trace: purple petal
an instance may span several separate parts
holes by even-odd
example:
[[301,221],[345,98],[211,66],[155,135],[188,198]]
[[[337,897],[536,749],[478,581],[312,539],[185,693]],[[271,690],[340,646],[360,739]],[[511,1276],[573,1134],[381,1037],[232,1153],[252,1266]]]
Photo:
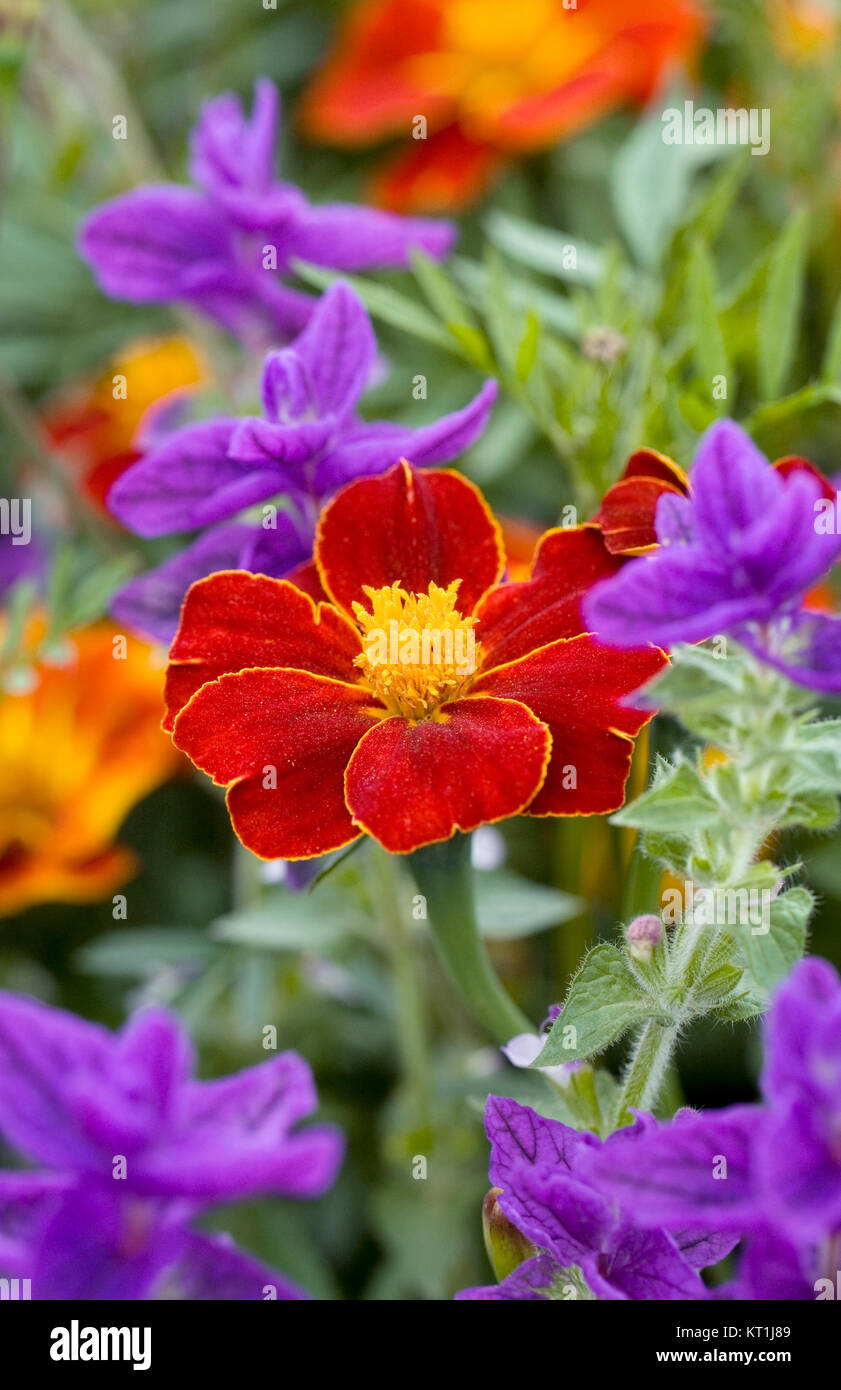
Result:
[[203,105],[198,121],[191,134],[190,174],[192,178],[209,192],[223,197],[230,192],[245,190],[261,193],[270,185],[273,175],[274,152],[279,110],[277,88],[268,78],[258,78],[255,83],[252,116],[246,120],[240,101],[233,93],[225,93]]
[[803,1250],[793,1243],[781,1232],[766,1225],[752,1233],[740,1261],[738,1281],[732,1295],[741,1301],[815,1301],[816,1290],[808,1275]]
[[159,1275],[179,1254],[184,1237],[180,1228],[157,1221],[151,1209],[132,1203],[100,1185],[89,1184],[68,1193],[42,1227],[32,1275],[32,1296],[39,1301],[136,1301],[145,1298]]
[[736,593],[726,567],[698,545],[668,547],[630,561],[614,576],[594,585],[584,600],[584,616],[588,629],[609,645],[626,648],[655,643],[668,646],[678,641],[696,642],[731,628],[738,623],[767,618],[770,606],[760,595]]
[[302,466],[315,457],[336,432],[336,420],[329,416],[321,419],[288,424],[276,424],[258,417],[251,417],[241,420],[232,434],[229,447],[230,459],[249,468],[278,468],[275,491],[294,484],[302,476]]
[[456,1301],[543,1301],[549,1297],[563,1294],[552,1294],[561,1273],[555,1261],[546,1255],[540,1255],[525,1262],[498,1285],[479,1286],[462,1290],[455,1295]]
[[74,1112],[83,1131],[100,1150],[129,1155],[155,1141],[159,1133],[180,1123],[179,1094],[192,1072],[194,1061],[192,1045],[179,1019],[161,1008],[147,1008],[133,1016],[113,1043],[107,1075],[91,1075],[70,1081]]
[[703,1225],[720,1230],[741,1230],[755,1211],[757,1199],[752,1169],[752,1146],[767,1117],[758,1106],[734,1106],[709,1114],[687,1114],[638,1138],[634,1144],[605,1146],[586,1160],[587,1175],[604,1191],[611,1193],[639,1224],[668,1226],[674,1229]]
[[407,267],[411,250],[420,249],[437,260],[447,255],[456,237],[455,227],[450,222],[408,217],[351,204],[334,203],[321,207],[307,207],[297,219],[289,246],[289,254],[299,259],[338,270],[350,271],[392,266]]
[[189,425],[177,431],[157,448],[126,470],[110,489],[107,500],[110,511],[124,524],[142,536],[153,537],[176,531],[193,529],[231,514],[278,491],[279,485],[276,472],[265,470],[257,471],[227,455],[233,433],[240,422],[235,419],[222,418]]
[[802,470],[785,479],[779,499],[733,542],[733,563],[738,572],[743,570],[754,587],[764,593],[775,608],[781,607],[793,598],[798,598],[829,570],[841,551],[841,536],[816,533],[814,504],[823,494],[821,482]]
[[693,505],[691,499],[671,492],[664,492],[658,500],[656,508],[655,528],[658,541],[663,546],[674,544],[689,544],[695,539],[693,521]]
[[30,1277],[33,1259],[32,1248],[40,1225],[67,1190],[73,1186],[73,1179],[63,1174],[47,1172],[0,1172],[0,1273],[17,1277]]
[[730,535],[745,530],[776,504],[783,490],[783,480],[744,431],[731,420],[721,420],[712,425],[703,436],[691,472],[693,515],[699,531],[708,545],[717,550],[726,547]]
[[80,1129],[73,1109],[70,1078],[101,1074],[106,1069],[111,1040],[105,1029],[30,999],[0,992],[0,1132],[9,1144],[30,1157],[57,1168],[83,1167],[99,1161],[99,1154]]
[[798,613],[781,617],[764,628],[757,629],[749,626],[735,630],[733,636],[761,659],[781,672],[794,682],[809,688],[830,693],[841,692],[841,617],[805,610]]
[[[251,567],[242,563],[240,558],[262,538],[262,530],[246,523],[224,523],[205,533],[189,546],[155,568],[128,581],[114,596],[110,609],[112,616],[123,625],[169,648],[177,628],[183,599],[191,584],[199,579],[222,570]],[[293,561],[288,568],[293,568],[297,561]]]
[[829,962],[819,958],[810,957],[798,962],[786,980],[777,987],[773,997],[773,1006],[764,1019],[763,1034],[765,1059],[761,1079],[762,1093],[770,1103],[810,1093],[820,1102],[828,1095],[834,1098],[841,1080],[841,1061],[831,1042],[841,1016],[841,981],[835,969]]
[[291,1127],[315,1108],[317,1100],[310,1070],[296,1054],[289,1053],[220,1081],[189,1084],[183,1095],[183,1126],[171,1136],[164,1132],[160,1143],[133,1160],[133,1183],[139,1190],[209,1202],[268,1192],[304,1197],[320,1195],[333,1180],[343,1157],[343,1142],[340,1132],[331,1126],[314,1126],[292,1134]]
[[258,526],[249,529],[249,536],[241,554],[238,568],[276,578],[282,578],[312,557],[313,536],[294,521],[288,513],[278,513],[275,529]]
[[4,533],[0,537],[0,599],[14,585],[24,579],[31,580],[39,586],[43,583],[47,570],[48,556],[46,548],[38,536],[32,534],[27,544],[16,544],[13,535]]
[[601,1254],[588,1256],[582,1263],[582,1271],[591,1290],[597,1297],[607,1300],[630,1300],[634,1301],[702,1299],[705,1295],[704,1286],[698,1274],[683,1260],[671,1238],[659,1230],[642,1230],[627,1222],[612,1236],[608,1249]]
[[826,1237],[841,1227],[841,1157],[838,1146],[837,1114],[819,1108],[812,1097],[805,1097],[774,1106],[766,1121],[754,1156],[756,1179],[764,1194],[763,1211],[779,1226],[801,1240]]
[[376,339],[367,313],[361,300],[349,286],[340,282],[330,287],[320,299],[305,330],[295,342],[294,349],[313,386],[315,408],[320,415],[330,413],[342,420],[350,416],[371,375],[377,351]]
[[700,1269],[717,1264],[728,1255],[740,1240],[739,1232],[714,1232],[691,1229],[671,1233],[683,1259],[693,1268]]
[[112,297],[140,302],[149,301],[165,302],[186,295],[195,281],[195,266],[216,263],[221,267],[232,264],[234,251],[228,226],[208,199],[193,190],[175,185],[148,185],[106,202],[85,219],[79,232],[79,250],[93,270],[103,291]]
[[578,1264],[590,1253],[603,1247],[616,1223],[616,1217],[611,1207],[593,1187],[544,1164],[530,1165],[524,1163],[513,1167],[508,1184],[497,1199],[506,1217],[534,1244],[545,1249],[563,1266]]
[[478,438],[485,426],[497,395],[497,384],[488,380],[470,403],[459,411],[447,415],[430,425],[414,430],[387,423],[357,426],[319,463],[315,476],[315,489],[318,496],[325,497],[356,477],[369,476],[383,472],[404,457],[417,466],[425,466],[450,461],[464,451]]
[[578,1132],[558,1121],[545,1118],[530,1108],[508,1098],[490,1095],[487,1102],[485,1122],[486,1131],[491,1144],[490,1181],[505,1190],[515,1172],[519,1175],[522,1165],[540,1164],[554,1167],[570,1176],[575,1173],[582,1154],[598,1147],[598,1140],[590,1134]]
[[310,1295],[279,1273],[237,1248],[229,1236],[188,1234],[185,1239],[180,1257],[175,1265],[166,1272],[164,1279],[165,1289],[175,1291],[180,1299],[192,1301],[238,1301],[275,1299],[284,1301],[309,1299]]
[[264,362],[261,388],[263,411],[267,420],[273,423],[288,423],[315,411],[314,387],[310,376],[296,350],[291,347],[269,353]]

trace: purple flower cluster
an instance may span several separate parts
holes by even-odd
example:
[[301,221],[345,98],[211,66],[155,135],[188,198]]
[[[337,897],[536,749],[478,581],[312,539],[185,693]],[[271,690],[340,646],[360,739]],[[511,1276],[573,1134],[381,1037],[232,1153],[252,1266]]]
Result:
[[192,1230],[192,1218],[213,1205],[264,1193],[313,1198],[332,1183],[344,1150],[340,1133],[332,1126],[295,1127],[317,1107],[311,1070],[295,1053],[287,1053],[235,1075],[212,1081],[195,1080],[190,1042],[177,1018],[161,1008],[137,1013],[116,1037],[97,1025],[23,997],[0,992],[0,1136],[41,1168],[0,1172],[0,1274],[31,1280],[32,1297],[41,1300],[134,1300],[152,1297],[235,1300],[307,1298],[305,1291],[235,1247],[229,1239]]
[[570,1297],[574,1269],[579,1269],[591,1293],[603,1300],[676,1300],[705,1298],[705,1288],[697,1270],[718,1262],[733,1246],[739,1236],[718,1234],[699,1221],[664,1222],[658,1227],[639,1224],[633,1193],[624,1206],[591,1173],[595,1155],[619,1155],[630,1171],[636,1168],[641,1145],[655,1122],[646,1116],[602,1142],[594,1134],[578,1131],[507,1098],[489,1096],[485,1125],[491,1144],[490,1181],[501,1190],[497,1200],[505,1216],[538,1250],[498,1285],[463,1290],[457,1297],[462,1300],[531,1300]]
[[[157,568],[130,581],[116,597],[111,610],[120,621],[168,645],[175,633],[182,598],[192,582],[208,574],[231,567],[282,578],[310,559],[316,519],[322,503],[351,479],[384,471],[405,456],[418,466],[449,461],[470,445],[483,428],[496,396],[496,384],[490,380],[467,406],[419,430],[387,422],[366,423],[355,410],[375,364],[376,338],[363,304],[348,286],[339,282],[324,293],[304,330],[290,346],[267,354],[262,381],[263,417],[214,419],[178,428],[132,466],[113,484],[107,502],[116,518],[145,538],[202,528],[198,539]],[[283,500],[287,510],[273,509],[261,523],[231,517],[267,499]]]
[[803,596],[831,567],[841,553],[841,535],[821,525],[822,481],[804,467],[786,474],[772,467],[743,430],[730,420],[714,424],[703,437],[691,474],[691,496],[668,493],[660,498],[656,515],[657,551],[629,562],[617,574],[595,586],[585,600],[585,620],[606,644],[630,648],[650,641],[667,647],[679,641],[696,642],[725,632],[797,683],[824,691],[841,691],[841,619],[803,607]]
[[315,208],[295,186],[277,179],[273,170],[279,100],[274,85],[266,78],[257,80],[251,118],[246,118],[237,98],[228,92],[205,104],[191,138],[190,174],[196,187],[168,184],[142,186],[97,208],[82,225],[78,246],[108,296],[136,302],[183,303],[213,318],[253,349],[287,341],[307,324],[316,300],[286,283],[296,259],[341,271],[406,266],[410,250],[418,247],[437,259],[448,252],[456,235],[451,224],[337,203]]
[[747,1238],[735,1282],[722,1295],[742,1300],[813,1300],[819,1296],[834,1297],[841,1273],[841,982],[829,962],[813,958],[801,961],[778,990],[765,1024],[765,1059],[761,1079],[762,1104],[738,1105],[707,1113],[682,1113],[669,1125],[647,1130],[634,1147],[606,1146],[592,1163],[593,1180],[620,1203],[632,1203],[637,1222],[650,1229],[679,1224],[711,1224]]

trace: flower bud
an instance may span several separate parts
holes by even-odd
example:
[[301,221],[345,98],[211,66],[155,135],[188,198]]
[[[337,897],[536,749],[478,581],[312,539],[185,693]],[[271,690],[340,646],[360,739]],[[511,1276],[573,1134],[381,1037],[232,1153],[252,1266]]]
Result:
[[629,955],[635,960],[646,965],[651,959],[654,947],[662,940],[663,930],[660,918],[653,914],[645,914],[634,919],[628,926],[625,933],[628,944]]
[[535,1255],[536,1249],[533,1245],[506,1216],[499,1205],[497,1198],[503,1190],[499,1188],[492,1188],[483,1200],[482,1211],[484,1241],[487,1254],[497,1280],[501,1282],[525,1261]]

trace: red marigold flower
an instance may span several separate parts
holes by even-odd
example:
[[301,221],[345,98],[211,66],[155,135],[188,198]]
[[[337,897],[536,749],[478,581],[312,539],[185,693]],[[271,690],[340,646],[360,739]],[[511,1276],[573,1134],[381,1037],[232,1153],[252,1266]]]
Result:
[[[558,0],[360,0],[346,15],[335,49],[306,92],[301,113],[304,130],[318,140],[357,147],[394,135],[407,138],[407,148],[388,161],[374,185],[376,200],[395,208],[451,208],[466,204],[484,190],[505,159],[547,147],[625,103],[643,104],[651,98],[672,66],[695,58],[706,23],[704,5],[694,0],[579,0],[575,7]],[[426,138],[408,139],[419,115],[427,121]]]
[[391,852],[403,853],[521,812],[539,816],[607,813],[621,806],[635,735],[651,715],[627,706],[623,699],[659,671],[666,657],[654,648],[620,652],[602,647],[582,626],[581,597],[588,587],[617,568],[595,525],[546,532],[538,547],[529,580],[500,584],[505,561],[501,533],[477,487],[450,470],[416,470],[404,461],[385,474],[349,484],[321,514],[314,558],[325,598],[318,602],[291,583],[238,571],[220,572],[192,585],[170,655],[165,726],[196,765],[225,787],[234,831],[261,858],[304,859],[339,848],[366,831]]
[[[633,556],[655,549],[657,545],[655,522],[657,505],[661,496],[669,492],[689,496],[691,488],[689,477],[681,467],[667,456],[652,449],[642,448],[630,457],[621,476],[605,495],[594,520],[601,530],[606,548],[612,555]],[[821,483],[824,496],[831,500],[835,498],[835,490],[831,482],[808,460],[800,456],[790,455],[777,460],[773,466],[785,476],[796,470],[806,470]]]
[[656,548],[655,514],[658,501],[664,493],[672,492],[686,496],[689,491],[689,480],[684,470],[667,456],[651,449],[644,448],[637,451],[630,457],[621,477],[605,494],[595,520],[601,530],[608,552],[618,555],[637,555]]

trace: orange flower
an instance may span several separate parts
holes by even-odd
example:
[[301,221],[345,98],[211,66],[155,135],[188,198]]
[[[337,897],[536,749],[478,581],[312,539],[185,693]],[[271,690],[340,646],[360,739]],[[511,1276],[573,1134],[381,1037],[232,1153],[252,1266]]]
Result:
[[[132,446],[139,424],[149,408],[157,401],[195,386],[203,377],[202,366],[190,344],[182,339],[171,339],[137,342],[113,360],[108,369],[92,384],[87,384],[70,391],[48,411],[44,422],[49,441],[66,457],[81,480],[87,494],[102,506],[111,483],[141,455]],[[115,394],[120,388],[115,377],[125,377],[125,397]]]
[[153,650],[134,638],[122,638],[111,624],[103,621],[72,635],[75,658],[67,667],[38,666],[38,683],[29,693],[0,697],[0,915],[10,915],[38,902],[94,902],[111,893],[137,869],[133,853],[111,842],[133,804],[169,777],[182,761],[160,729],[162,673],[153,663]]
[[375,184],[376,201],[400,210],[449,208],[465,204],[482,192],[506,156],[520,155],[551,145],[623,103],[645,103],[673,64],[693,58],[705,24],[698,0],[579,0],[574,7],[563,0],[366,0],[351,9],[334,52],[305,95],[301,118],[306,134],[329,143],[360,147],[390,135],[413,136],[413,123],[420,115],[427,121],[428,138],[409,139],[409,148],[387,163]]
[[772,34],[777,48],[781,55],[797,65],[808,65],[829,57],[837,40],[839,29],[839,18],[832,4],[822,0],[772,0],[769,16]]

